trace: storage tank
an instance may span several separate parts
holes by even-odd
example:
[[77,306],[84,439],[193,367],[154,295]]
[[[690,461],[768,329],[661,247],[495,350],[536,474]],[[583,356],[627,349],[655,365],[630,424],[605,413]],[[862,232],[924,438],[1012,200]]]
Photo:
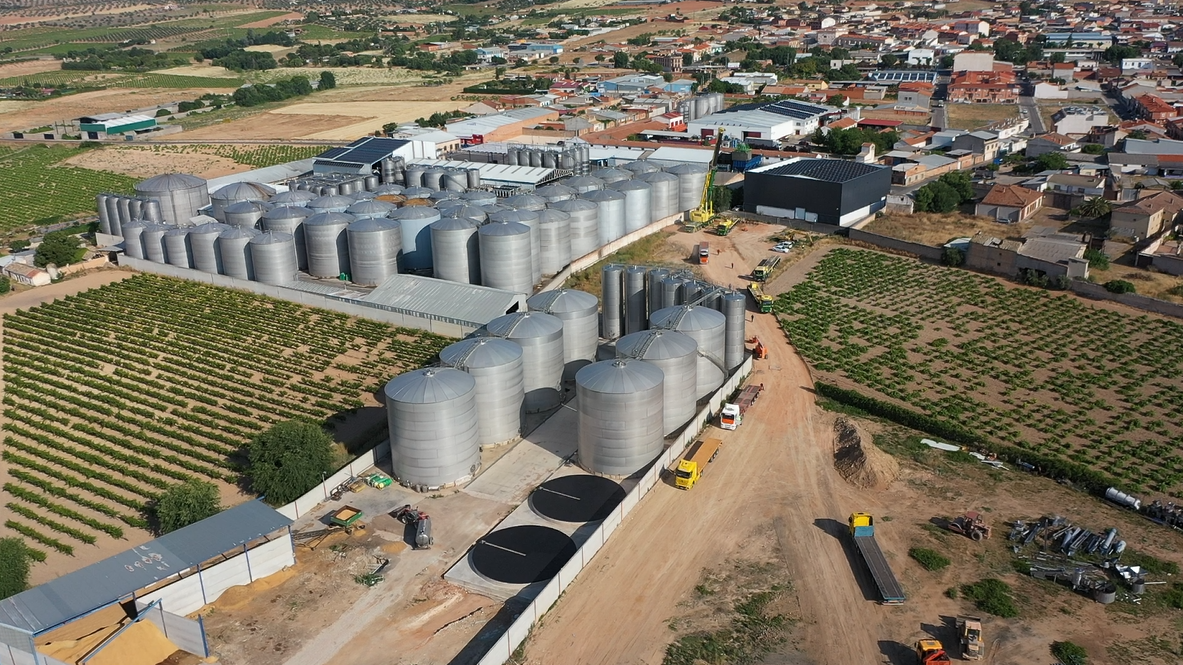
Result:
[[418,199],[429,200],[433,190],[423,187],[407,187],[403,192],[403,196],[409,201]]
[[327,212],[338,213],[343,213],[356,202],[352,197],[337,194],[335,195],[325,195],[309,201],[307,207],[315,213],[323,213]]
[[567,213],[554,209],[545,209],[538,212],[540,231],[540,266],[542,274],[549,275],[555,275],[571,262],[570,223],[570,217]]
[[426,168],[418,165],[407,165],[405,172],[405,186],[408,188],[419,188],[423,187],[423,178]]
[[530,228],[530,237],[531,249],[530,260],[532,280],[532,285],[538,283],[541,279],[541,232],[538,214],[532,210],[524,209],[510,209],[489,214],[489,221],[511,221],[520,223]]
[[123,222],[119,216],[119,202],[123,197],[116,195],[110,195],[105,203],[112,235],[122,235],[121,230]]
[[699,304],[695,301],[703,294],[703,288],[701,284],[695,280],[685,280],[682,285],[681,294],[681,302],[686,305]]
[[649,312],[655,312],[663,307],[663,280],[669,276],[669,270],[664,268],[653,268],[648,271],[646,278],[647,305]]
[[142,210],[142,206],[144,202],[142,199],[132,198],[128,200],[128,208],[129,216],[127,222],[136,219],[143,219]]
[[483,191],[468,191],[460,194],[460,199],[473,206],[479,206],[497,204],[497,196],[491,192]]
[[479,241],[477,233],[479,223],[469,218],[446,217],[430,225],[430,239],[432,247],[434,278],[469,284],[481,284],[481,270]]
[[349,248],[347,233],[347,227],[356,220],[351,215],[341,212],[324,212],[315,214],[305,219],[303,224],[309,273],[314,277],[335,278],[350,271]]
[[144,253],[145,259],[153,262],[162,264],[166,263],[166,251],[164,245],[164,237],[166,232],[175,226],[170,225],[147,223],[141,234],[141,238],[144,246]]
[[193,262],[192,252],[189,242],[189,233],[192,227],[177,227],[168,229],[164,234],[163,239],[166,262],[170,265],[183,268],[193,268]]
[[608,186],[625,195],[625,219],[624,230],[626,234],[642,229],[653,221],[652,217],[651,189],[648,183],[638,180],[629,180],[612,183]]
[[404,373],[393,378],[384,388],[387,409],[392,471],[400,483],[422,490],[433,489],[468,480],[480,469],[479,425],[475,379],[467,373],[451,368],[425,368]]
[[192,255],[193,268],[211,274],[222,274],[222,267],[217,245],[219,235],[230,227],[224,224],[214,222],[200,225],[191,229],[189,233],[189,244]]
[[455,191],[440,190],[432,192],[428,197],[429,200],[437,204],[440,202],[454,200],[459,200],[459,193]]
[[264,213],[261,223],[262,229],[266,231],[288,233],[294,237],[298,269],[302,271],[307,271],[307,250],[303,227],[304,221],[314,213],[306,207],[284,206],[271,209]]
[[529,310],[552,315],[560,319],[563,325],[564,357],[564,380],[572,380],[576,371],[594,360],[598,343],[598,315],[599,303],[594,296],[582,291],[567,289],[559,289],[540,293],[529,298],[527,304]]
[[648,363],[626,358],[594,363],[583,368],[576,374],[576,390],[579,413],[578,446],[579,463],[585,469],[593,473],[611,476],[629,476],[652,462],[663,450],[664,399],[663,390],[664,377],[660,368]]
[[237,279],[254,280],[253,262],[248,242],[260,232],[251,229],[230,227],[217,236],[217,250],[223,274]]
[[700,203],[707,178],[709,167],[705,165],[693,163],[681,163],[665,170],[679,178],[679,202],[678,207],[679,211],[685,211],[696,209]]
[[545,168],[549,168],[553,169],[558,167],[556,152],[549,150],[544,150],[541,154],[541,166]]
[[577,194],[576,190],[568,186],[561,184],[553,183],[539,188],[534,191],[534,195],[543,199],[549,204],[565,200],[573,199]]
[[109,197],[108,194],[101,193],[96,196],[96,207],[99,219],[99,232],[106,234],[111,234],[111,229],[108,212],[106,207],[106,203]]
[[358,201],[347,208],[346,212],[358,219],[378,218],[382,218],[386,217],[398,207],[393,204],[385,201],[375,200]]
[[599,206],[594,202],[583,199],[571,199],[550,204],[550,208],[564,212],[569,215],[569,234],[571,250],[571,259],[577,259],[595,251],[599,246],[598,230],[599,226]]
[[164,220],[160,200],[145,199],[141,207],[141,214],[145,220],[161,224]]
[[624,169],[614,168],[602,168],[592,172],[591,175],[605,183],[606,186],[619,181],[632,179],[633,172]]
[[659,310],[650,316],[650,329],[659,329],[675,330],[691,337],[698,343],[697,382],[696,399],[704,397],[719,387],[725,379],[724,362],[726,321],[724,315],[712,309],[699,306],[682,305]]
[[256,281],[266,284],[277,285],[289,284],[295,280],[298,271],[294,235],[282,232],[263,232],[250,239],[249,244]]
[[564,185],[573,189],[579,194],[583,194],[588,192],[601,190],[605,188],[605,183],[601,179],[589,175],[584,176],[576,176],[563,181]]
[[422,177],[422,186],[434,191],[439,191],[441,188],[441,181],[443,176],[446,172],[443,168],[433,167],[425,170]]
[[485,211],[480,207],[469,205],[460,205],[448,209],[446,213],[441,213],[443,216],[471,220],[477,225],[484,224],[488,217]]
[[430,269],[433,264],[430,230],[430,225],[440,220],[441,216],[438,210],[424,206],[402,207],[391,213],[390,217],[399,221],[402,226],[403,267],[409,271]]
[[258,228],[260,220],[269,208],[267,204],[257,201],[240,201],[225,206],[222,211],[222,216],[219,220],[230,226],[245,228]]
[[223,213],[226,208],[235,203],[252,201],[259,202],[267,201],[276,194],[275,189],[269,186],[253,182],[237,182],[225,186],[210,194],[211,214],[218,221],[227,223]]
[[531,262],[531,235],[530,228],[518,222],[490,222],[478,228],[478,240],[480,253],[481,285],[519,293],[530,294],[533,289]]
[[679,193],[680,181],[676,175],[660,171],[640,175],[637,179],[647,183],[651,188],[651,215],[653,221],[661,220],[681,212],[678,208],[680,200]]
[[547,200],[539,196],[528,194],[518,194],[507,198],[501,201],[501,204],[514,209],[532,211],[537,212],[546,208]]
[[142,220],[134,220],[123,226],[122,232],[124,251],[127,256],[138,259],[145,259],[144,245],[142,237],[142,233],[149,223]]
[[559,406],[562,397],[561,383],[564,366],[563,325],[561,320],[554,316],[536,312],[520,312],[495,318],[483,327],[478,333],[483,336],[500,337],[517,343],[523,349],[523,373],[525,393],[525,412],[532,413],[545,411]]
[[294,190],[278,193],[267,201],[276,207],[307,207],[308,203],[316,198],[316,195],[305,190]]
[[647,299],[645,290],[647,271],[645,267],[633,265],[625,269],[623,280],[624,319],[625,324],[623,334],[629,334],[643,330],[647,327]]
[[632,172],[634,179],[637,175],[661,171],[660,167],[644,159],[638,159],[623,165],[623,169]]
[[115,205],[120,225],[132,221],[129,204],[131,200],[127,197],[120,197],[116,200]]
[[443,365],[468,373],[475,381],[480,446],[492,446],[513,441],[520,437],[523,406],[525,396],[522,346],[508,340],[492,337],[476,337],[462,340],[446,347],[439,353]]
[[197,215],[199,209],[209,204],[210,200],[206,180],[187,174],[173,173],[152,177],[135,185],[136,194],[141,198],[151,199],[159,202],[163,222],[175,225],[187,223],[190,218]]
[[729,292],[722,296],[721,311],[725,318],[725,332],[724,365],[729,372],[743,363],[746,347],[746,308],[747,302],[746,295],[741,292]]
[[542,151],[537,149],[528,149],[529,162],[529,166],[536,168],[542,167]]
[[377,175],[368,175],[363,178],[364,186],[364,191],[372,191],[378,187],[380,183],[380,177]]
[[606,189],[583,194],[581,198],[595,203],[599,206],[598,227],[598,240],[599,246],[603,246],[625,235],[625,194],[614,190]]
[[476,167],[471,167],[466,169],[467,189],[475,189],[481,187],[482,183],[481,170]]
[[506,157],[505,164],[515,166],[519,165],[519,157],[520,149],[513,147],[508,147],[506,153]]
[[696,411],[697,341],[683,333],[667,330],[645,330],[620,337],[615,346],[617,357],[641,360],[658,367],[664,373],[663,394],[663,435],[669,435],[694,418]]
[[380,185],[371,192],[375,198],[382,196],[401,196],[405,189],[403,186],[391,183],[385,183]]
[[358,219],[349,224],[346,230],[351,281],[355,284],[363,286],[377,286],[399,271],[400,256],[402,251],[402,235],[400,222],[386,218],[371,218]]
[[448,170],[443,176],[441,183],[441,188],[448,191],[458,193],[466,191],[468,187],[468,172],[464,170]]
[[662,305],[661,309],[678,306],[682,303],[681,297],[683,280],[678,277],[671,276],[662,280]]
[[1105,498],[1120,505],[1131,508],[1136,511],[1141,509],[1141,500],[1134,496],[1121,491],[1115,488],[1111,487],[1105,491]]
[[602,268],[602,298],[601,336],[606,339],[613,340],[624,334],[623,327],[624,303],[623,286],[624,266],[609,263]]

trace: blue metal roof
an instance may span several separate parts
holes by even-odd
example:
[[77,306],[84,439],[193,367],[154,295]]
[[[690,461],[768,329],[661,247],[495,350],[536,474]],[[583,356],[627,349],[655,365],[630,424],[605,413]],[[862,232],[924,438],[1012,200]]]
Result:
[[409,143],[409,141],[398,139],[368,136],[359,139],[345,147],[332,148],[316,157],[316,163],[320,165],[329,165],[336,163],[351,165],[373,165],[385,158],[393,155],[396,150]]
[[38,634],[123,599],[144,588],[290,525],[292,520],[258,500],[236,506],[204,520],[16,595],[0,601],[0,624],[23,632]]

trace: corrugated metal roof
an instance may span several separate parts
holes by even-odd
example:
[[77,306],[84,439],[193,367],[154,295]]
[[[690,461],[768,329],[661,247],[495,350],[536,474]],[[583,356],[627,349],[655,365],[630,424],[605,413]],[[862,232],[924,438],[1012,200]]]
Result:
[[415,159],[408,163],[430,167],[446,167],[468,169],[475,167],[479,169],[482,181],[493,184],[524,185],[536,185],[550,177],[554,173],[554,168],[531,167],[489,163],[481,163],[447,160]]
[[830,159],[800,159],[779,163],[775,163],[766,168],[756,169],[757,172],[774,175],[807,178],[821,181],[843,183],[871,173],[886,167],[869,165],[854,161]]
[[368,302],[431,315],[443,319],[450,319],[472,323],[479,327],[498,317],[510,312],[516,304],[518,310],[525,310],[524,295],[487,287],[398,273],[390,277],[363,299]]
[[161,581],[291,524],[292,520],[257,499],[226,510],[209,518],[6,599],[0,601],[0,625],[35,634],[45,631],[127,597],[138,590]]
[[227,185],[247,181],[267,184],[284,182],[312,171],[314,159],[305,159],[229,175],[209,180],[207,184],[209,191],[216,191]]

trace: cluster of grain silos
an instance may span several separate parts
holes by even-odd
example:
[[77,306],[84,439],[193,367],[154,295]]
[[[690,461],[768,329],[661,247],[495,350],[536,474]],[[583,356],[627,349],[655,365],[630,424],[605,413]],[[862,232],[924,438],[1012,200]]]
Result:
[[725,106],[724,94],[720,93],[704,93],[679,102],[679,111],[684,117],[687,122],[699,119],[724,110]]
[[157,223],[163,223],[163,210],[159,200],[150,198],[132,197],[115,194],[100,193],[96,197],[96,206],[98,214],[100,233],[121,236],[123,226],[135,220],[142,220]]
[[559,169],[578,175],[586,174],[590,165],[590,145],[586,143],[573,144],[543,145],[524,145],[512,144],[508,146],[503,163],[509,165]]

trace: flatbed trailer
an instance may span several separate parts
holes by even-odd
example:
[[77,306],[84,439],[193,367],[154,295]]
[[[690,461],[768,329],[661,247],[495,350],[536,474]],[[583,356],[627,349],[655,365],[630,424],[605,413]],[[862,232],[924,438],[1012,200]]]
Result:
[[775,301],[771,296],[764,294],[762,288],[758,282],[750,282],[748,290],[752,296],[758,309],[762,313],[772,313]]
[[902,605],[906,599],[903,589],[890,567],[874,535],[873,517],[866,513],[855,513],[850,516],[849,522],[852,538],[856,547],[871,573],[874,582],[879,592],[882,604],[887,605]]

